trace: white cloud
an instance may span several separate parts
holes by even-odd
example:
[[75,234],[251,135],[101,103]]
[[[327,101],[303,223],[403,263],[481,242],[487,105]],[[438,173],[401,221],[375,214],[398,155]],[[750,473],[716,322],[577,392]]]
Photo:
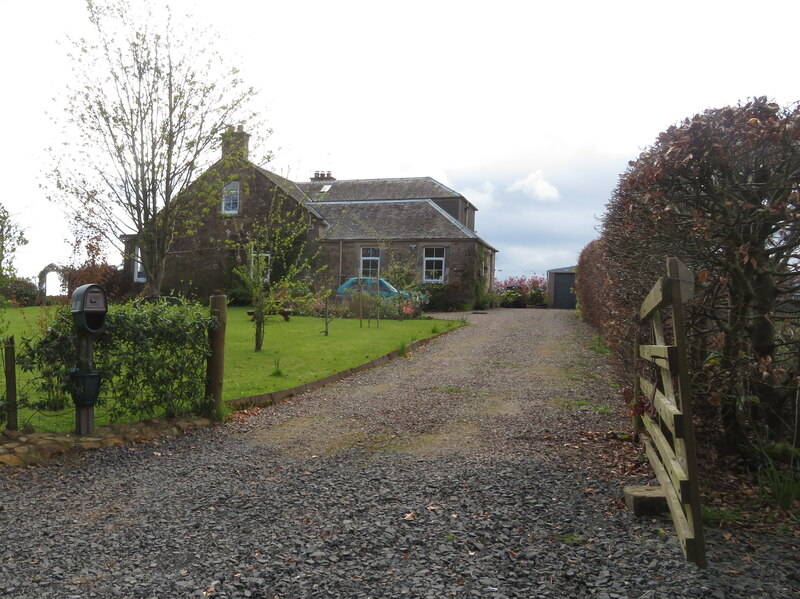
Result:
[[522,192],[534,199],[540,201],[557,201],[561,198],[558,189],[545,179],[543,172],[540,170],[536,170],[528,175],[526,178],[517,180],[507,188],[507,191],[513,192],[518,191]]

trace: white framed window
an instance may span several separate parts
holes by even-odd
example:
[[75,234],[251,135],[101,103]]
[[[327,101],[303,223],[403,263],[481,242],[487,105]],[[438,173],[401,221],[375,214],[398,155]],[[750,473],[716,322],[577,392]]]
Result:
[[238,181],[227,183],[223,188],[222,214],[239,214],[240,192],[240,186]]
[[254,272],[259,271],[263,274],[262,278],[262,282],[265,283],[269,282],[271,271],[271,255],[268,253],[251,252],[250,256],[249,271],[251,279],[254,277]]
[[143,283],[147,282],[147,278],[146,273],[143,266],[141,256],[141,248],[138,246],[136,246],[134,254],[133,263],[133,281],[137,283]]
[[365,277],[378,277],[380,272],[380,249],[376,247],[362,247],[361,250],[360,276]]
[[442,247],[424,247],[423,282],[444,282],[445,272],[445,264],[446,248]]

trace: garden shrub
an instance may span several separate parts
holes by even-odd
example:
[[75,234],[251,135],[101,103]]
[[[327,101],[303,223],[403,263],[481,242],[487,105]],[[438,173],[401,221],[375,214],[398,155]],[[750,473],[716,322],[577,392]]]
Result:
[[422,292],[428,299],[426,310],[434,312],[446,312],[457,311],[460,307],[460,301],[453,298],[453,294],[449,285],[445,283],[426,283],[420,286]]
[[497,288],[500,290],[499,297],[499,305],[502,307],[524,307],[528,305],[544,305],[546,302],[547,278],[540,275],[533,275],[528,277],[523,276],[517,277],[509,277],[497,284]]
[[248,288],[242,285],[238,285],[227,288],[227,294],[229,303],[234,306],[248,306],[252,304],[253,300],[253,294]]
[[[205,387],[206,361],[209,354],[207,332],[213,321],[204,305],[187,302],[176,304],[162,301],[140,302],[112,306],[107,316],[107,330],[95,337],[94,350],[95,368],[101,371],[102,385],[98,405],[104,405],[112,421],[124,416],[147,417],[162,413],[168,417],[191,413],[206,412]],[[22,403],[32,408],[47,409],[55,399],[69,397],[69,370],[76,362],[75,336],[71,314],[64,308],[41,336],[22,340],[19,362],[23,369],[40,373],[35,385],[42,399],[22,398]]]
[[29,307],[35,305],[38,295],[38,288],[34,283],[26,279],[18,278],[11,278],[7,283],[4,292],[5,297],[18,307]]
[[343,298],[331,300],[329,308],[331,316],[351,316],[355,318],[372,318],[379,317],[383,319],[397,319],[401,320],[418,317],[428,298],[420,293],[410,291],[409,298],[398,295],[386,297],[365,292],[357,291],[348,294]]

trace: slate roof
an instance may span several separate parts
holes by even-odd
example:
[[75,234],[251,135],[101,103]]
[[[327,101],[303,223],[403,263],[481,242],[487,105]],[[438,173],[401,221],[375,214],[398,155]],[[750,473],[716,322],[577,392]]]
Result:
[[[312,201],[319,202],[389,200],[463,198],[462,195],[429,177],[417,177],[413,178],[364,179],[350,180],[326,180],[298,183],[297,185]],[[326,192],[321,192],[325,186],[330,186]]]
[[318,202],[313,205],[330,226],[323,234],[322,239],[328,241],[342,241],[365,240],[391,241],[406,240],[413,241],[436,240],[476,240],[492,249],[473,232],[452,217],[430,200],[393,200],[334,202]]
[[315,209],[315,206],[310,204],[306,195],[297,184],[264,168],[253,165],[255,169],[271,181],[290,197],[305,207],[315,216],[319,218],[323,218],[321,214]]

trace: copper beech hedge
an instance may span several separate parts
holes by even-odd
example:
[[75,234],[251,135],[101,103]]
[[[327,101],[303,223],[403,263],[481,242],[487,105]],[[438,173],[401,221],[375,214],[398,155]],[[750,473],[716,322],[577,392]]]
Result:
[[800,254],[800,110],[797,105],[782,107],[762,97],[734,106],[708,110],[667,129],[635,160],[631,161],[608,202],[600,237],[582,251],[577,271],[577,294],[583,318],[599,329],[616,356],[622,380],[630,381],[633,371],[632,345],[636,336],[647,334],[639,328],[637,310],[655,280],[665,272],[665,256],[676,256],[695,272],[695,292],[687,311],[695,410],[720,449],[752,452],[755,446],[796,459],[800,433],[797,410],[800,393],[800,327]]

